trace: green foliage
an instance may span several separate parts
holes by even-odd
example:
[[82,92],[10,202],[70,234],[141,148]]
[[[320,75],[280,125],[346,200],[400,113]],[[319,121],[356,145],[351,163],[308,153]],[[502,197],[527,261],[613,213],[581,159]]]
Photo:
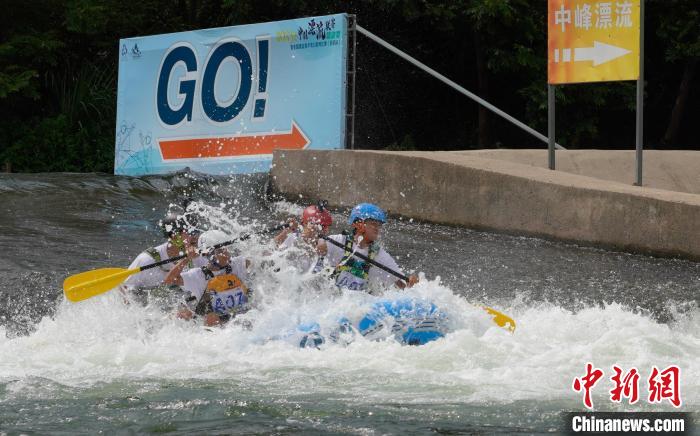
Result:
[[54,117],[33,120],[26,129],[19,129],[12,133],[15,139],[10,147],[4,151],[1,160],[10,162],[13,169],[19,168],[27,172],[43,172],[64,171],[71,172],[102,171],[106,172],[110,171],[114,154],[113,149],[113,140],[111,136],[100,135],[100,129],[92,126],[84,128],[75,128],[65,115],[58,115]]
[[[546,2],[542,0],[355,0],[351,2],[311,0],[139,0],[33,0],[6,0],[0,20],[0,166],[9,161],[14,171],[113,171],[118,44],[120,38],[344,12],[357,15],[359,23],[539,131],[547,132],[547,55]],[[356,144],[360,147],[412,150],[417,149],[471,148],[477,144],[478,125],[475,104],[358,35],[358,62]],[[697,0],[646,0],[646,57],[647,99],[645,131],[648,145],[659,144],[678,96],[682,76],[691,77],[700,55],[700,8]],[[634,142],[635,83],[629,82],[557,87],[557,142],[570,147],[631,148]],[[493,124],[492,144],[507,147],[543,147],[542,143],[502,121]],[[700,135],[690,116],[677,113],[679,139],[692,148],[700,146]],[[683,90],[687,108],[700,105],[700,81],[694,79]],[[405,135],[398,141],[396,131]]]
[[660,24],[657,33],[662,39],[665,45],[665,59],[670,62],[692,58],[700,58],[700,11],[697,0],[669,0],[663,4],[666,11],[660,18]]
[[417,150],[415,142],[413,138],[410,134],[406,134],[399,143],[394,142],[384,149],[390,151],[413,151]]
[[38,35],[15,35],[4,42],[0,43],[0,99],[3,99],[14,93],[35,100],[40,97],[40,76],[39,72],[56,64],[58,57],[57,52],[63,47],[63,43],[55,38],[55,34],[50,33],[43,37]]
[[15,65],[9,65],[4,68],[4,71],[0,72],[0,99],[5,98],[12,93],[22,93],[34,99],[39,99],[39,94],[36,89],[32,86],[32,80],[38,77],[38,73],[34,70],[27,70]]

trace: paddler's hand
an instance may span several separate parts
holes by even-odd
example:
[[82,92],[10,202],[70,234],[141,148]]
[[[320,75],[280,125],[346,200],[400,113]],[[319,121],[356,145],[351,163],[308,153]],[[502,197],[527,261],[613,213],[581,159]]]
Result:
[[193,318],[194,314],[192,311],[185,307],[180,307],[177,314],[177,318],[182,319],[189,321]]
[[216,313],[212,312],[209,313],[205,315],[204,324],[205,326],[209,327],[221,324],[220,318]]
[[183,281],[181,274],[185,268],[191,266],[191,261],[199,254],[197,251],[195,246],[185,242],[185,257],[179,261],[175,265],[168,273],[163,281],[164,284],[168,285],[172,285],[183,286]]
[[316,248],[317,254],[321,257],[323,257],[327,255],[328,249],[326,241],[322,239],[319,239],[317,243],[317,247]]
[[411,274],[408,278],[408,282],[405,282],[401,280],[397,280],[395,283],[396,286],[401,289],[409,288],[413,286],[419,282],[419,279],[417,275],[413,274]]
[[286,240],[286,239],[289,234],[296,230],[298,224],[295,218],[289,218],[286,225],[273,239],[278,247]]
[[199,254],[197,250],[197,246],[193,244],[190,244],[188,240],[185,243],[185,254],[187,259],[189,260],[193,259]]

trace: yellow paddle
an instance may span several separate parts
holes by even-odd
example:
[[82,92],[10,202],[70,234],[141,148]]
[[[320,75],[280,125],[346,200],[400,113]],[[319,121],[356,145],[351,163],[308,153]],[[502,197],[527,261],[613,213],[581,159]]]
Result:
[[[186,257],[186,255],[181,255],[137,268],[128,269],[122,268],[102,268],[81,273],[70,276],[64,280],[63,287],[64,293],[67,299],[72,302],[78,302],[112,290],[127,279],[131,275],[169,263],[178,261]],[[217,244],[211,248],[214,249],[233,244],[234,242],[248,239],[251,235],[247,234],[238,238]],[[276,231],[286,226],[285,224],[263,231],[263,233]]]
[[483,309],[491,315],[493,316],[492,320],[498,325],[508,330],[512,333],[514,333],[516,326],[516,324],[514,320],[508,316],[490,307],[482,306]]
[[[508,316],[490,307],[482,306],[483,309],[493,316],[493,320],[497,325],[506,329],[513,333],[515,332],[516,324],[514,320]],[[409,278],[405,275],[398,272],[384,265],[379,263],[360,253],[353,252],[352,255],[369,263],[391,274],[408,283]],[[333,244],[340,248],[345,248],[344,244],[342,244],[326,236],[321,236],[322,239]]]
[[73,275],[65,279],[63,285],[64,294],[69,301],[76,302],[84,300],[111,290],[123,282],[128,277],[141,271],[141,268],[126,269],[122,268],[102,268]]

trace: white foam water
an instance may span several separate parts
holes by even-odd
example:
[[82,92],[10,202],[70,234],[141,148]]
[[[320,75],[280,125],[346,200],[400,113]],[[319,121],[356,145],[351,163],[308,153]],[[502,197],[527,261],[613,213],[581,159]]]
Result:
[[[360,316],[377,297],[355,292],[340,293],[328,287],[317,290],[303,287],[305,282],[316,278],[299,276],[284,266],[278,274],[270,274],[256,285],[257,307],[239,318],[250,321],[251,327],[239,322],[218,329],[179,320],[156,305],[125,304],[118,292],[107,293],[77,304],[63,302],[54,317],[41,319],[32,335],[10,339],[0,332],[0,378],[3,382],[41,378],[70,386],[86,386],[118,380],[186,379],[249,380],[254,391],[276,390],[330,392],[363,401],[414,401],[429,402],[508,403],[519,400],[555,400],[574,405],[581,395],[572,391],[573,378],[584,376],[584,364],[590,362],[610,376],[613,363],[625,369],[638,368],[643,380],[653,366],[662,369],[674,364],[681,368],[683,407],[697,408],[700,403],[700,334],[698,310],[671,324],[660,324],[646,315],[632,312],[616,304],[586,308],[575,313],[550,305],[497,307],[517,320],[517,330],[513,335],[492,323],[486,312],[462,299],[438,281],[425,279],[414,289],[404,292],[390,291],[383,298],[413,297],[432,301],[449,314],[451,332],[446,337],[419,347],[403,346],[391,338],[373,342],[360,337],[347,346],[328,342],[317,349],[302,349],[283,338],[300,323],[315,322],[328,329],[341,316]],[[609,380],[594,392],[594,401],[603,407],[613,407],[608,398]],[[302,382],[313,374],[314,384]]]

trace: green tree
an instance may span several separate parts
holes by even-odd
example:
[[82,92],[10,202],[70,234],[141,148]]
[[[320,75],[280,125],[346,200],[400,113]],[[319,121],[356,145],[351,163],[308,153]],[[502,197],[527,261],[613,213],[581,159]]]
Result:
[[[679,136],[683,119],[686,115],[693,82],[700,57],[700,11],[697,0],[671,0],[663,4],[664,11],[657,32],[664,45],[664,63],[683,65],[682,74],[669,120],[662,139],[664,145],[678,145]],[[655,9],[661,7],[657,4]]]

